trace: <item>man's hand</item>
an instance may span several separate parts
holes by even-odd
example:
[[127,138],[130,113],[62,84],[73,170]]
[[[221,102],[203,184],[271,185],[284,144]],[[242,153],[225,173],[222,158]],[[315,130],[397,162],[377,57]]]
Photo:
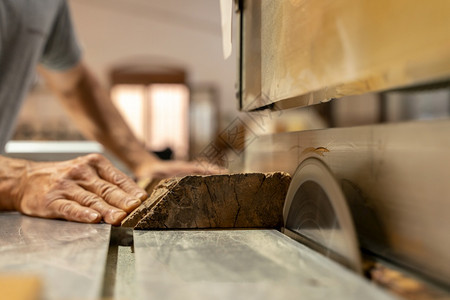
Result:
[[147,197],[146,193],[124,174],[118,170],[105,158],[98,154],[92,154],[63,162],[28,162],[25,170],[20,181],[19,191],[14,200],[14,207],[19,211],[28,215],[49,218],[59,218],[74,221],[90,223],[99,223],[102,219],[107,223],[115,225],[120,224],[121,220]]

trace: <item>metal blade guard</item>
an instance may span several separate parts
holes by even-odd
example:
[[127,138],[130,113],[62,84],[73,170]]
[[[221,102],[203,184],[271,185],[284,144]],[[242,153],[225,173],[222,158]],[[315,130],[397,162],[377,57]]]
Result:
[[283,212],[284,226],[284,233],[294,239],[325,255],[360,274],[361,272],[361,261],[358,243],[351,215],[344,195],[336,179],[326,165],[317,158],[306,158],[298,167],[293,177],[287,194]]

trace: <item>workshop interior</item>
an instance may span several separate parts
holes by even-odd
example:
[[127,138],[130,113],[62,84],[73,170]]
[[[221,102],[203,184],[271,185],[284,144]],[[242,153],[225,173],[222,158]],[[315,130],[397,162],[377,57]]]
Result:
[[[219,0],[68,0],[74,25],[83,48],[84,57],[107,88],[114,103],[134,133],[148,150],[166,160],[207,161],[225,168],[231,173],[288,173],[291,178],[280,214],[282,225],[275,228],[180,228],[140,230],[106,224],[88,224],[28,217],[15,212],[0,212],[0,299],[402,299],[450,299],[450,1],[446,0]],[[5,147],[5,156],[42,161],[59,161],[94,152],[103,154],[128,175],[132,176],[126,166],[99,144],[83,137],[50,92],[43,80],[37,76],[21,110],[14,135]],[[281,186],[270,193],[283,193]]]

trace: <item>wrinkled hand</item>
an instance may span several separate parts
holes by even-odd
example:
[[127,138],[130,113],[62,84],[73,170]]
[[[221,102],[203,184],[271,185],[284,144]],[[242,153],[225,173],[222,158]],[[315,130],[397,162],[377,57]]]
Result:
[[140,165],[139,169],[135,171],[136,176],[140,179],[144,178],[157,179],[190,175],[200,175],[221,174],[226,173],[226,169],[220,167],[216,165],[205,162],[193,161],[166,161],[160,160],[158,161],[153,161],[149,163],[144,163]]
[[140,205],[141,201],[147,197],[146,193],[124,174],[118,170],[105,158],[98,154],[92,154],[63,162],[29,162],[24,177],[21,181],[20,193],[15,207],[24,214],[48,218],[59,218],[74,221],[89,223],[98,223],[103,219],[106,223],[117,225],[126,217],[127,213]]

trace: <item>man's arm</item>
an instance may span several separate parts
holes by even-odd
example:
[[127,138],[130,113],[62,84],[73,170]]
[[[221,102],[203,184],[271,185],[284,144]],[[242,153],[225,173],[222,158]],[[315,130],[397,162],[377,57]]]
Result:
[[41,66],[38,70],[45,79],[51,88],[58,96],[62,103],[85,136],[98,141],[123,161],[133,172],[137,177],[145,177],[158,178],[190,174],[207,174],[213,171],[218,172],[219,168],[205,168],[197,164],[181,161],[163,161],[148,152],[133,134],[110,99],[105,89],[101,87],[97,80],[85,64],[81,61],[78,65],[66,71],[55,71],[47,69]]
[[143,164],[151,164],[159,160],[147,152],[140,144],[124,121],[120,114],[114,106],[106,92],[99,84],[97,80],[83,63],[79,63],[78,65],[64,72],[50,70],[43,67],[38,68],[41,75],[45,78],[47,83],[53,91],[57,94],[58,98],[84,135],[89,138],[98,141],[115,154],[119,158],[126,163],[129,168],[135,173],[139,173],[139,167]]

